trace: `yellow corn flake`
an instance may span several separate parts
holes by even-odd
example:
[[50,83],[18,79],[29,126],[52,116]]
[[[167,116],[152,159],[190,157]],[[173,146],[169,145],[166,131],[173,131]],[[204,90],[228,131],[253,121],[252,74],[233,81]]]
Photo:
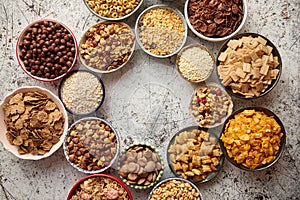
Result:
[[277,122],[272,116],[269,116],[263,112],[254,110],[245,110],[242,112],[237,114],[226,124],[224,132],[222,134],[221,139],[226,149],[227,153],[229,157],[234,159],[238,164],[241,164],[251,169],[254,169],[263,165],[272,162],[276,158],[276,154],[279,152],[280,146],[280,142],[283,135],[280,125]]

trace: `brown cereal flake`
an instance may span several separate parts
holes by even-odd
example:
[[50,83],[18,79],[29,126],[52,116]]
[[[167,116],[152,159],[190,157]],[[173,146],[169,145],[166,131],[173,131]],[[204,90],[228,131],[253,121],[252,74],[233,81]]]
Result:
[[[10,144],[18,146],[18,153],[22,155],[29,153],[33,155],[42,155],[49,151],[52,147],[55,144],[59,141],[59,137],[62,135],[63,131],[64,119],[56,104],[44,94],[40,92],[21,92],[14,95],[4,106],[5,123],[7,128],[6,137]],[[54,127],[56,131],[52,131],[52,122],[55,122]]]

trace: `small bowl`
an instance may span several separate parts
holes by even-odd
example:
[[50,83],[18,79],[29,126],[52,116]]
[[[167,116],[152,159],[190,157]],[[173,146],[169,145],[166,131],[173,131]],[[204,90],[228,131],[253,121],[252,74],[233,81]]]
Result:
[[[16,54],[18,62],[23,71],[28,75],[33,78],[40,81],[46,82],[50,82],[58,80],[62,78],[74,68],[77,59],[78,53],[78,48],[76,38],[72,31],[65,25],[60,22],[50,19],[42,19],[33,22],[26,27],[21,33],[18,38],[16,46]],[[52,38],[53,39],[49,38],[53,36],[53,34],[66,29],[66,33],[59,32],[61,35],[65,34],[68,36],[61,36],[60,40],[56,41]],[[40,34],[38,28],[42,26],[47,27],[48,30],[44,29],[44,31]],[[32,41],[34,39],[38,41],[35,46],[34,46]],[[58,70],[60,72],[58,74],[54,75],[54,70]],[[35,59],[28,57],[35,56]],[[69,52],[64,52],[66,48]],[[53,26],[49,25],[53,22]],[[50,77],[52,73],[54,77]],[[48,36],[47,34],[52,35],[48,37]],[[59,25],[59,27],[54,27]]]
[[[123,191],[118,192],[120,193],[118,194],[125,194],[124,197],[119,198],[122,199],[126,199],[133,200],[133,198],[130,191],[122,181],[115,177],[111,175],[105,174],[96,174],[92,175],[89,175],[79,180],[74,184],[69,192],[67,199],[67,200],[71,200],[74,195],[76,195],[76,192],[80,193],[80,191],[85,191],[87,192],[91,190],[89,189],[95,189],[92,192],[96,190],[99,191],[103,188],[105,190],[96,193],[104,194],[104,196],[106,191],[107,193],[107,190],[111,190],[113,187],[113,191],[118,189]],[[88,185],[91,187],[87,190],[82,190],[82,187],[90,183],[95,183],[92,185]],[[94,199],[105,199],[107,198],[102,196],[100,197],[92,198]],[[105,180],[105,182],[99,182],[97,181],[102,181]],[[116,194],[114,191],[112,194]],[[96,184],[98,183],[103,183],[101,184]]]
[[[177,56],[176,61],[176,68],[179,73],[182,77],[190,82],[195,83],[199,83],[205,81],[210,76],[213,71],[215,64],[215,58],[212,53],[208,48],[203,45],[199,44],[191,44],[181,49]],[[179,66],[183,64],[185,66]]]
[[[227,160],[228,160],[235,166],[241,169],[249,171],[258,171],[266,169],[272,166],[278,161],[284,150],[285,145],[286,141],[286,133],[283,125],[279,118],[271,111],[266,108],[260,107],[247,107],[236,111],[229,117],[226,120],[223,127],[222,132],[220,139],[220,144],[223,151]],[[262,112],[264,113],[268,116],[274,119],[278,125],[281,129],[282,136],[280,139],[279,149],[275,156],[274,160],[268,163],[260,165],[260,166],[253,168],[243,165],[243,163],[238,163],[234,158],[230,157],[226,147],[222,138],[226,129],[229,128],[229,123],[232,123],[232,121],[235,117],[237,115],[247,110],[253,110],[256,112]],[[264,130],[260,130],[254,138],[249,137],[251,142],[256,140],[261,137],[259,132],[263,131]],[[235,140],[237,145],[238,142],[246,143],[243,141],[248,141],[242,136]],[[248,126],[248,122],[247,124],[240,118],[239,117],[238,121],[248,127]],[[252,115],[248,115],[246,120],[250,123],[254,122],[252,123],[258,124],[253,121],[250,121],[250,116]],[[266,149],[262,146],[261,146],[257,148],[259,148],[264,151]],[[253,145],[251,144],[250,148],[252,147],[254,147],[258,145]],[[248,130],[248,128],[246,132],[252,132],[252,130]],[[258,141],[259,144],[262,144],[262,141]],[[272,145],[273,147],[277,144],[273,143]],[[239,129],[242,134],[244,131]],[[250,149],[248,150],[248,156],[250,152]],[[235,126],[237,130],[239,128]]]
[[[12,92],[6,96],[4,98],[0,106],[0,132],[3,134],[0,134],[0,141],[3,145],[5,149],[6,149],[12,153],[19,158],[27,160],[39,160],[48,157],[53,154],[53,153],[59,149],[63,142],[63,138],[64,138],[67,132],[68,126],[68,116],[66,111],[62,103],[57,96],[47,89],[36,86],[25,86],[17,89]],[[23,154],[19,154],[18,149],[19,149],[17,146],[10,143],[6,135],[7,127],[6,123],[4,122],[5,116],[5,110],[4,112],[5,105],[9,103],[12,98],[13,97],[19,93],[25,93],[28,92],[37,92],[45,94],[45,95],[55,103],[57,108],[58,108],[61,113],[63,118],[64,118],[64,121],[62,125],[63,129],[63,132],[59,138],[59,141],[51,147],[51,149],[44,154],[42,155],[33,155],[29,153]],[[30,130],[34,132],[36,136],[40,139],[42,139],[40,133],[36,134],[35,130]],[[17,123],[18,119],[15,123],[17,126]],[[30,121],[33,119],[32,117]],[[40,109],[42,109],[41,106]],[[51,113],[53,113],[52,110]],[[45,127],[47,127],[46,124]]]
[[[162,4],[158,4],[149,7],[142,12],[139,16],[136,22],[135,29],[138,44],[142,49],[143,51],[152,56],[158,58],[166,58],[177,54],[184,45],[186,41],[187,37],[188,28],[185,20],[183,15],[178,9]],[[167,27],[161,27],[159,26],[155,27],[155,22],[152,23],[151,19],[152,15],[157,16],[150,12],[154,12],[157,10],[168,11],[173,14],[177,17],[176,21],[181,21],[181,27],[176,27],[179,23],[173,22],[171,23],[175,23],[171,26],[177,28],[177,30],[168,30]],[[146,21],[151,24],[147,26],[141,28],[140,26],[145,24],[141,21],[146,17],[150,17]],[[153,41],[150,41],[149,44],[145,44],[145,40],[154,38]],[[161,16],[160,18],[164,19],[163,24],[167,23],[165,19]],[[168,50],[162,50],[163,47],[168,47]],[[149,31],[143,35],[141,33]],[[156,48],[151,46],[160,46]],[[161,32],[167,30],[167,32]],[[150,30],[154,28],[157,29]],[[165,41],[161,43],[158,42]],[[175,20],[175,16],[174,18],[173,21]],[[147,36],[151,36],[150,38]],[[147,37],[149,38],[142,38]],[[178,41],[175,40],[178,39]]]
[[[233,107],[233,102],[227,92],[219,85],[215,83],[211,82],[205,83],[203,82],[199,87],[195,89],[191,98],[190,103],[190,109],[192,116],[197,124],[201,127],[208,128],[213,128],[222,125],[228,116],[232,113]],[[214,102],[213,104],[210,102]]]
[[106,121],[102,119],[95,117],[85,117],[73,123],[69,129],[64,141],[63,147],[65,156],[69,164],[77,170],[81,172],[89,174],[100,173],[110,168],[117,158],[119,153],[119,136],[115,129]]
[[[158,196],[155,197],[155,199],[161,199],[159,198],[166,199],[164,198],[168,197],[168,199],[174,198],[173,194],[171,193],[174,188],[174,190],[178,189],[175,193],[175,194],[179,193],[179,189],[181,192],[185,188],[189,186],[185,185],[187,184],[190,186],[187,191],[184,191],[187,193],[181,194],[186,196],[183,196],[181,197],[193,197],[194,194],[198,194],[198,197],[200,198],[195,197],[192,199],[197,200],[203,200],[203,197],[198,187],[190,181],[187,180],[182,178],[176,177],[171,177],[173,178],[168,178],[163,180],[160,182],[153,188],[148,197],[147,200],[152,200],[152,196],[155,195],[157,189],[159,191],[158,194],[163,195],[162,197]],[[161,187],[165,186],[165,187],[169,189],[164,189]],[[189,191],[193,190],[194,192],[192,193]],[[167,184],[172,184],[168,186]],[[183,185],[178,185],[181,184]]]
[[159,181],[162,176],[163,172],[163,161],[161,156],[154,146],[146,144],[134,144],[125,148],[120,157],[118,165],[119,175],[122,181],[127,185],[133,188],[138,189],[146,189],[151,187]]
[[[94,25],[85,32],[80,41],[79,48],[79,56],[80,60],[84,66],[93,71],[97,73],[110,73],[115,71],[121,68],[127,64],[133,55],[135,47],[135,37],[134,33],[129,25],[123,22],[111,21],[105,21]],[[104,28],[107,29],[104,32]]]
[[[128,2],[124,1],[118,1],[114,0],[113,2],[109,3],[101,3],[101,5],[98,5],[98,8],[96,8],[97,4],[95,4],[95,2],[100,3],[98,2],[93,0],[89,0],[90,4],[86,1],[88,0],[83,0],[83,1],[88,9],[96,16],[104,20],[115,20],[115,21],[119,20],[123,20],[129,17],[133,14],[139,9],[143,2],[143,0],[140,0],[138,4],[136,5],[132,5],[132,1]],[[127,6],[132,6],[131,11],[123,11],[123,9],[128,9]],[[106,12],[112,12],[110,16],[107,16],[110,14],[106,14]],[[118,13],[122,13],[122,15],[118,17]],[[117,1],[117,5],[111,5],[115,3],[116,3]],[[121,11],[116,10],[118,9],[121,9]],[[116,8],[113,7],[117,6],[116,7]],[[102,9],[100,8],[103,7]],[[124,7],[126,8],[121,8]]]
[[[202,39],[212,42],[218,42],[226,40],[230,38],[239,32],[245,24],[248,13],[248,9],[247,0],[242,0],[243,8],[243,15],[240,23],[234,30],[230,35],[226,34],[223,36],[208,36],[204,35],[201,31],[197,31],[193,26],[190,20],[189,10],[188,9],[190,1],[191,0],[187,0],[185,3],[184,12],[185,18],[187,22],[187,24],[190,29],[194,34]],[[211,5],[215,8],[217,8],[218,5]],[[216,16],[213,20],[217,19]]]
[[[224,154],[223,154],[220,146],[218,137],[211,131],[205,128],[202,128],[198,126],[191,126],[183,129],[179,131],[173,136],[168,145],[167,154],[167,159],[169,166],[171,170],[175,175],[191,181],[195,183],[204,183],[209,181],[215,177],[219,173],[223,166],[224,160]],[[186,162],[192,165],[193,169],[183,169]],[[190,142],[196,140],[198,142]],[[202,159],[207,156],[207,159]],[[189,168],[191,166],[185,165]]]
[[[219,79],[219,80],[229,94],[236,97],[244,99],[253,99],[258,98],[264,96],[270,92],[277,84],[279,81],[282,71],[282,62],[280,54],[278,50],[274,44],[268,39],[265,37],[256,33],[242,33],[234,36],[225,42],[222,46],[216,58],[216,63],[217,71],[216,69]],[[234,92],[231,86],[225,86],[226,84],[224,85],[220,76],[220,71],[219,67],[222,62],[219,59],[220,55],[228,48],[228,43],[234,41],[234,40],[238,40],[244,37],[251,37],[256,38],[260,37],[268,42],[265,44],[273,48],[271,52],[273,55],[273,57],[277,56],[279,65],[275,68],[279,70],[279,71],[275,79],[273,79],[266,89],[262,92],[259,92],[258,95],[253,95],[255,96],[248,97],[245,95],[238,93]],[[243,56],[249,56],[248,54],[244,53]],[[251,80],[251,79],[252,78],[248,79]]]
[[74,115],[81,116],[86,116],[94,113],[100,108],[104,101],[105,95],[105,89],[104,84],[100,77],[95,73],[89,70],[74,70],[62,79],[58,88],[58,94],[60,99],[68,112]]

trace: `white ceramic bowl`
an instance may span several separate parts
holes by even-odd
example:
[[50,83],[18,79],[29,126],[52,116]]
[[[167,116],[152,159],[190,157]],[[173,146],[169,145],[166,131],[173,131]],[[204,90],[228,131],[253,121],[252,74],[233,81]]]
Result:
[[[68,117],[67,112],[58,97],[49,90],[41,87],[35,86],[26,86],[18,88],[11,93],[4,97],[4,98],[0,105],[0,141],[3,145],[5,149],[12,153],[19,158],[29,160],[39,160],[50,156],[51,155],[60,148],[63,142],[63,139],[67,133],[68,125]],[[14,145],[10,144],[6,137],[6,125],[4,121],[4,113],[3,106],[9,101],[11,97],[17,93],[22,92],[28,92],[30,91],[36,91],[41,92],[51,99],[52,99],[62,113],[63,116],[65,120],[63,126],[64,130],[62,135],[60,136],[60,140],[54,145],[53,145],[51,149],[43,155],[33,155],[28,153],[21,156],[18,152],[18,147]]]
[[193,26],[192,25],[189,20],[188,9],[188,5],[190,1],[191,0],[187,0],[185,3],[184,9],[184,13],[187,24],[191,31],[197,36],[205,40],[212,42],[218,42],[226,40],[230,38],[236,34],[241,30],[245,23],[247,18],[248,13],[248,9],[247,0],[242,0],[243,4],[243,18],[240,24],[234,32],[229,35],[222,37],[208,37],[195,30]]
[[[82,0],[84,1],[84,3],[89,10],[91,12],[96,16],[104,20],[109,20],[116,21],[123,20],[129,17],[133,14],[139,9],[143,2],[143,0],[140,0],[139,4],[129,13],[121,17],[114,18],[112,17],[106,17],[102,15],[101,15],[93,10],[88,4],[86,0]],[[127,5],[129,3],[128,1]]]

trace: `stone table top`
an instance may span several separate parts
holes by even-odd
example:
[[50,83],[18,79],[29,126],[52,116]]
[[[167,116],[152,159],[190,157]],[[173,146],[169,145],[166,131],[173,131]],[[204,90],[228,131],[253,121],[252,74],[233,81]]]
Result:
[[[287,134],[287,141],[285,151],[277,163],[269,169],[257,172],[242,171],[226,161],[220,173],[212,181],[198,185],[205,199],[222,200],[293,200],[300,199],[300,154],[299,113],[300,109],[299,86],[300,59],[299,54],[300,37],[299,30],[300,1],[296,0],[272,0],[266,1],[248,0],[249,15],[245,25],[241,32],[254,32],[265,36],[277,46],[281,55],[283,63],[283,72],[277,86],[266,96],[253,100],[233,99],[235,110],[247,106],[262,106],[268,108],[277,114],[285,126]],[[158,59],[148,56],[137,45],[135,55],[128,65],[114,73],[101,76],[106,87],[106,97],[101,109],[94,115],[110,121],[121,135],[121,149],[133,143],[146,142],[157,147],[164,158],[165,170],[163,178],[174,177],[166,163],[166,146],[172,135],[177,131],[187,126],[195,124],[189,112],[189,103],[190,97],[197,84],[190,84],[177,73],[175,65],[175,56],[164,59]],[[0,101],[6,95],[16,88],[27,85],[36,85],[47,88],[57,94],[59,81],[52,83],[44,83],[34,80],[26,75],[18,65],[15,54],[15,47],[17,38],[23,28],[33,21],[43,18],[50,18],[58,20],[67,25],[75,34],[79,42],[84,31],[94,24],[101,21],[86,8],[82,0],[0,0]],[[37,161],[20,160],[8,151],[0,143],[0,199],[7,200],[40,199],[59,200],[66,199],[69,191],[75,182],[86,175],[77,171],[68,164],[64,156],[62,148],[48,158]],[[138,14],[148,6],[158,3],[164,3],[176,7],[183,13],[184,0],[170,1],[145,0],[141,8],[132,16],[125,20],[133,29]],[[196,43],[204,44],[216,55],[222,43],[211,43],[198,38],[189,30],[187,44]],[[151,190],[140,191],[131,189],[134,199],[144,200]],[[216,82],[216,70],[208,80]],[[76,68],[84,68],[78,61]],[[78,119],[70,115],[70,122]],[[115,173],[113,169],[106,173]],[[220,135],[220,127],[216,129]]]

